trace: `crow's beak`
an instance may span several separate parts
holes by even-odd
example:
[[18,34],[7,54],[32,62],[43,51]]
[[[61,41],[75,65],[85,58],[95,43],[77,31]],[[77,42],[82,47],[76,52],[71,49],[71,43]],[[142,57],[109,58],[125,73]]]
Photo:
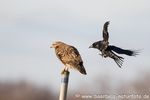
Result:
[[89,45],[89,48],[93,48],[92,44],[90,47]]

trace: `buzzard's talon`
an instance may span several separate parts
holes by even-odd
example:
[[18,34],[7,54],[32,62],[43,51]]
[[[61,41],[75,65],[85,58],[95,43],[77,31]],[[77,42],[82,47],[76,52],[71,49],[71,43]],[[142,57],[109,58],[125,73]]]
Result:
[[65,69],[64,67],[61,71],[61,75],[63,75],[65,71]]
[[63,75],[65,71],[66,70],[62,70],[61,73],[61,75]]

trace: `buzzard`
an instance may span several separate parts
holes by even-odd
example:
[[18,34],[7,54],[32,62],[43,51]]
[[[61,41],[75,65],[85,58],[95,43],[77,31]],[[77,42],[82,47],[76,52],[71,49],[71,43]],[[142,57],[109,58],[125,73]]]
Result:
[[105,57],[109,57],[113,59],[120,68],[121,68],[122,64],[123,64],[123,60],[124,58],[120,56],[119,56],[116,54],[115,53],[128,55],[129,56],[136,56],[138,53],[138,51],[130,50],[123,49],[119,47],[111,45],[109,45],[108,38],[109,40],[109,36],[108,29],[109,21],[105,22],[105,23],[103,27],[103,40],[99,41],[93,43],[89,48],[93,48],[97,49],[101,51],[101,55],[100,53],[101,56],[107,58]]
[[52,48],[56,49],[55,50],[56,55],[58,58],[65,66],[62,71],[61,74],[65,73],[64,72],[64,71],[68,71],[68,70],[73,68],[74,69],[78,70],[80,73],[85,75],[87,74],[85,68],[84,68],[82,59],[78,51],[75,47],[59,41],[57,41],[53,43],[51,47]]

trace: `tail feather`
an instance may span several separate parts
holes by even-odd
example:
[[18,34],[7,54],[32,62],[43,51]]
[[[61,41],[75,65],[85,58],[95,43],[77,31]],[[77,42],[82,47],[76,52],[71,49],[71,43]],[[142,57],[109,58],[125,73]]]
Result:
[[83,62],[82,62],[77,66],[77,70],[82,74],[86,75],[87,74],[85,69],[83,65]]
[[130,56],[135,56],[139,54],[139,50],[129,50],[123,49],[119,47],[111,45],[108,47],[111,51],[112,50],[117,53],[120,54],[124,54]]
[[133,52],[131,56],[134,56],[139,55],[140,51],[141,50],[133,50]]

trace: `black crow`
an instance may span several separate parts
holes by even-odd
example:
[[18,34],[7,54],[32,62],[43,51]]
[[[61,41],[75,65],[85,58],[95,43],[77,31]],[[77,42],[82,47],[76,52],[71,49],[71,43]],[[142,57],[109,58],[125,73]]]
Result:
[[109,36],[108,29],[109,21],[108,21],[104,24],[103,29],[103,40],[99,41],[93,43],[89,48],[95,48],[101,51],[101,55],[100,53],[101,56],[107,58],[105,57],[109,57],[113,59],[114,59],[114,60],[121,69],[122,63],[123,65],[123,60],[124,58],[120,56],[118,56],[118,55],[113,52],[115,52],[119,54],[124,54],[130,56],[136,56],[138,53],[138,51],[131,50],[127,50],[111,45],[109,45],[108,38],[109,40]]

